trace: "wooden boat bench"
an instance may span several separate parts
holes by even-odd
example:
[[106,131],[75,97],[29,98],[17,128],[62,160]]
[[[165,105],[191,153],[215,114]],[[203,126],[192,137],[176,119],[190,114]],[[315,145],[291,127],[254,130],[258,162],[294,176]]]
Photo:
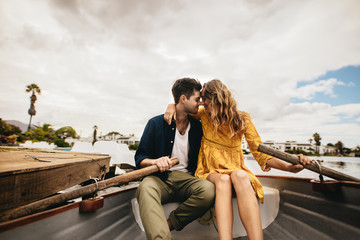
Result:
[[[188,225],[181,231],[173,231],[172,236],[176,239],[218,239],[218,235],[215,227],[213,223],[215,223],[215,214],[213,208],[202,217],[194,221]],[[279,192],[277,189],[267,187],[263,187],[264,193],[264,205],[259,202],[262,225],[263,230],[272,223],[275,219],[278,214],[279,210],[280,197]],[[238,213],[236,197],[232,198],[233,204],[233,214],[234,218],[233,231],[233,238],[244,236],[246,236],[246,232],[243,226]],[[144,231],[139,212],[138,204],[135,197],[132,201],[132,208],[135,219],[142,231]],[[169,216],[170,212],[177,208],[180,203],[174,202],[163,205],[165,216]],[[201,236],[195,233],[201,233]]]

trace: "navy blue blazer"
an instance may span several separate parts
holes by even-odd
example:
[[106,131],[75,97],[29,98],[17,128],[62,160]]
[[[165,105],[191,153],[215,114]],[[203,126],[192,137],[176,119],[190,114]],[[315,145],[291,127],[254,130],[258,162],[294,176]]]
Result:
[[[140,168],[141,161],[147,158],[154,159],[166,156],[171,157],[174,142],[176,126],[174,119],[170,126],[164,119],[164,114],[153,117],[149,120],[145,128],[142,136],[137,150],[135,154],[135,159],[136,167]],[[198,155],[201,143],[201,139],[203,134],[201,125],[200,121],[188,116],[191,126],[189,132],[189,148],[188,157],[189,161],[187,169],[193,175],[197,167]],[[167,178],[166,172],[164,173],[159,173],[155,174],[162,178],[162,179]]]

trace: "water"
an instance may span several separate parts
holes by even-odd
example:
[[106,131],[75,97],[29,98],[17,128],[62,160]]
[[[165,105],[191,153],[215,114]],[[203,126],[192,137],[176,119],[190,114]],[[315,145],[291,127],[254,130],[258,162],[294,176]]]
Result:
[[[319,157],[311,156],[308,158],[315,160],[324,160],[320,163],[322,167],[323,166],[340,172],[360,179],[360,157],[333,157],[321,156]],[[319,179],[319,173],[318,173],[305,169],[297,173],[292,173],[275,169],[272,169],[268,172],[263,172],[258,164],[254,159],[252,155],[244,155],[245,160],[245,164],[254,174],[259,175],[282,176],[288,176],[304,178],[308,178]],[[56,148],[56,150],[70,151],[72,148]],[[324,175],[324,179],[332,179],[325,176]],[[133,155],[136,151],[132,151]]]
[[58,148],[54,148],[54,150],[68,151],[71,151],[71,148],[65,148],[67,147],[63,148],[57,147]]
[[[316,157],[310,156],[310,159],[319,160],[323,160],[320,165],[326,167],[357,178],[360,178],[360,158],[354,157],[328,157],[324,156]],[[275,169],[272,169],[268,172],[263,172],[257,162],[253,160],[252,155],[245,155],[245,164],[254,174],[259,175],[283,176],[288,176],[306,178],[310,178],[319,179],[319,174],[315,172],[305,169],[297,173],[292,173]],[[326,177],[324,175],[324,179],[331,179]]]

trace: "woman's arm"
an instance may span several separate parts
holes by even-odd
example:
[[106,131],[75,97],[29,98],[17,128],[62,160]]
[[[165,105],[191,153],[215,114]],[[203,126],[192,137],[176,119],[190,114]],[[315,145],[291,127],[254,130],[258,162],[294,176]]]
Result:
[[176,111],[175,104],[171,103],[172,104],[168,104],[167,108],[166,108],[164,116],[164,119],[170,126],[173,116],[176,121]]
[[[165,111],[164,115],[164,119],[170,126],[172,121],[173,116],[176,121],[176,109],[175,104],[168,104],[168,105]],[[203,108],[200,108],[198,112],[199,113],[193,114],[190,113],[189,115],[198,120],[200,120],[201,112],[203,112]]]
[[277,158],[272,158],[267,161],[266,168],[273,168],[285,171],[296,173],[304,169],[304,166],[302,165],[306,165],[311,163],[311,159],[301,154],[297,155],[299,156],[301,164],[298,164],[294,165],[281,160]]

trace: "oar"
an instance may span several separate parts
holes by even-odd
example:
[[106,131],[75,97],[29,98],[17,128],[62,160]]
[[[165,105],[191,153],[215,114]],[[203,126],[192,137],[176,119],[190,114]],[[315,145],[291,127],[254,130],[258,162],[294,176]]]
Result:
[[[66,201],[80,197],[86,195],[92,194],[97,191],[121,184],[137,179],[156,172],[160,169],[155,165],[147,167],[105,180],[76,189],[34,202],[29,204],[5,211],[1,213],[0,218],[0,222],[2,222],[32,214],[46,209],[49,207],[66,202]],[[171,158],[173,165],[177,165],[179,162],[177,158]]]
[[[326,167],[322,166],[314,160],[308,165],[304,165],[304,168],[308,169],[326,176],[337,180],[350,181],[360,182],[360,179],[354,177],[334,170]],[[298,156],[289,154],[285,152],[280,151],[268,146],[264,145],[265,144],[260,144],[258,148],[258,151],[269,155],[283,160],[290,163],[295,164],[301,164]]]

